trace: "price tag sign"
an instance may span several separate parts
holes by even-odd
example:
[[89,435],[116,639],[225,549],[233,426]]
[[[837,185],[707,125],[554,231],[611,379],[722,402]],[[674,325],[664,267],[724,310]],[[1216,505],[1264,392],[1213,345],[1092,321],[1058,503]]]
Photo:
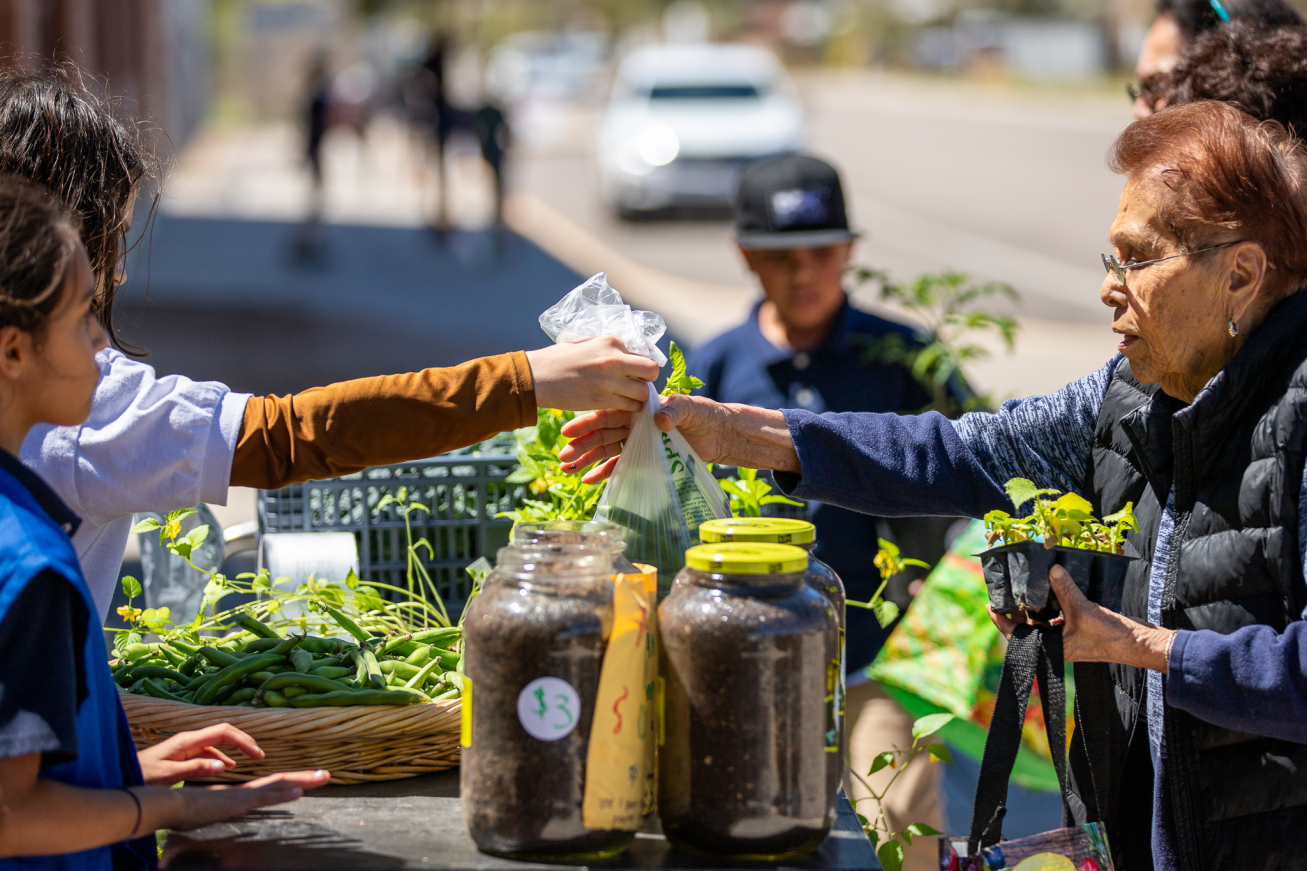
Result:
[[575,729],[581,714],[581,706],[578,693],[568,682],[556,677],[542,677],[529,682],[519,694],[517,706],[518,717],[524,729],[533,737],[543,741],[554,741],[564,738]]

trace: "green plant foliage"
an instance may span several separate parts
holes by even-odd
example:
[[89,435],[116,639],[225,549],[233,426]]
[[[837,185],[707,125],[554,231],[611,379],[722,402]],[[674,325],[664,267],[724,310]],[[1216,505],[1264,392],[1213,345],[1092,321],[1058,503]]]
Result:
[[899,547],[886,539],[879,539],[879,550],[873,561],[881,576],[881,583],[869,601],[865,602],[846,600],[846,605],[873,611],[881,627],[888,627],[899,615],[900,609],[894,602],[883,599],[883,592],[892,576],[902,571],[908,566],[931,568],[929,564],[920,560],[902,557]]
[[[912,728],[913,741],[908,748],[895,747],[877,755],[865,777],[851,768],[847,769],[867,790],[868,796],[858,799],[855,805],[865,802],[874,802],[875,813],[870,817],[858,812],[859,821],[886,871],[900,871],[903,862],[905,845],[911,845],[913,837],[939,835],[938,831],[923,823],[913,823],[901,830],[893,830],[885,816],[884,801],[894,783],[909,763],[922,753],[927,753],[929,761],[942,761],[952,764],[951,754],[945,745],[927,740],[955,718],[953,714],[942,713],[925,716],[916,720]],[[894,774],[880,791],[873,789],[865,779],[887,768],[894,769]]]
[[783,504],[801,507],[804,503],[771,492],[774,488],[765,480],[759,480],[757,470],[739,467],[734,477],[719,480],[720,485],[729,497],[733,515],[740,517],[762,517],[762,507],[773,504]]
[[538,409],[537,426],[514,430],[519,466],[506,480],[512,484],[525,484],[533,495],[544,498],[523,500],[517,510],[501,512],[495,516],[512,518],[516,523],[549,520],[588,520],[592,518],[605,484],[593,485],[584,483],[579,475],[563,473],[558,457],[560,451],[570,440],[561,434],[562,426],[576,416],[574,412],[551,409]]
[[704,382],[698,378],[687,374],[686,363],[683,353],[674,341],[670,343],[669,360],[672,366],[672,372],[669,376],[662,392],[664,396],[690,394],[694,390],[703,386]]
[[1000,283],[974,284],[964,274],[953,272],[921,275],[908,284],[895,283],[882,271],[861,267],[853,270],[857,284],[879,283],[881,299],[908,312],[922,326],[914,343],[896,333],[864,340],[863,362],[871,364],[900,364],[909,368],[915,378],[932,396],[931,402],[921,411],[934,410],[951,417],[992,406],[990,398],[974,391],[966,374],[966,367],[989,356],[989,351],[972,338],[979,333],[996,333],[1009,352],[1014,348],[1017,328],[1015,319],[976,307],[984,301],[999,297],[1015,301],[1020,297],[1011,286]]
[[1066,546],[1108,553],[1123,553],[1126,533],[1130,530],[1139,531],[1132,503],[1099,521],[1094,517],[1092,505],[1078,494],[1037,487],[1032,481],[1015,477],[1007,482],[1005,490],[1016,508],[1033,503],[1031,513],[1024,517],[1014,517],[1001,510],[989,511],[984,518],[987,539],[991,546],[1034,540],[1042,541],[1045,547]]

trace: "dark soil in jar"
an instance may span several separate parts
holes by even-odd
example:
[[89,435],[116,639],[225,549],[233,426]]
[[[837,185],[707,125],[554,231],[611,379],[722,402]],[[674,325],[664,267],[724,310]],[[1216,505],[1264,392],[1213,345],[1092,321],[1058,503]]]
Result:
[[[603,655],[612,619],[611,592],[606,600],[597,584],[533,582],[528,585],[508,579],[488,587],[469,607],[465,626],[465,674],[473,680],[471,747],[464,748],[460,770],[463,815],[474,842],[485,852],[522,858],[539,857],[589,859],[621,852],[634,836],[629,832],[588,830],[582,822],[586,756]],[[562,739],[542,741],[528,733],[518,718],[518,694],[534,679],[548,676],[562,679],[574,688],[581,701],[575,728]]]
[[664,831],[673,844],[693,851],[772,859],[809,852],[821,844],[833,822],[835,794],[829,783],[826,689],[830,664],[837,656],[834,611],[825,598],[792,576],[793,585],[712,590],[680,581],[659,610],[665,693],[665,744],[660,748],[659,809]]

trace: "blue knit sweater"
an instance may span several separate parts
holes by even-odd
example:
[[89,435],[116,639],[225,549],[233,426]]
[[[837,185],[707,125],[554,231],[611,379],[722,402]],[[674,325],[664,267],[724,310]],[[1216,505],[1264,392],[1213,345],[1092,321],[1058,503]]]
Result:
[[[936,413],[907,417],[888,414],[813,414],[802,411],[784,412],[800,460],[801,474],[777,473],[776,480],[786,495],[834,504],[880,516],[924,514],[979,517],[995,508],[1012,510],[1000,484],[1013,477],[1029,478],[1039,487],[1078,490],[1088,467],[1092,439],[1106,389],[1122,359],[1119,355],[1096,372],[1050,395],[1005,402],[997,413],[973,413],[953,422]],[[1155,694],[1149,709],[1150,733],[1159,735],[1164,708],[1155,702],[1164,693],[1166,704],[1228,729],[1307,743],[1307,621],[1298,620],[1279,633],[1266,626],[1248,626],[1226,636],[1207,630],[1179,632],[1171,649],[1166,681],[1149,680]],[[1154,830],[1155,868],[1171,868],[1167,833]],[[1307,543],[1307,475],[1300,500],[1300,542]],[[1170,550],[1170,526],[1164,523],[1155,552],[1162,557]],[[1153,747],[1160,782],[1160,761]]]

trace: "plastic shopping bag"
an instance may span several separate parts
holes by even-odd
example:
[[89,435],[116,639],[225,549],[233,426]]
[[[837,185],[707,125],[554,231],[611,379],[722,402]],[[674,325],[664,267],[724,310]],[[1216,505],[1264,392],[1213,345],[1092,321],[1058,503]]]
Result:
[[[732,516],[726,494],[686,440],[677,432],[665,433],[658,429],[653,420],[659,405],[657,390],[650,384],[648,403],[635,417],[620,458],[596,509],[595,519],[615,523],[625,528],[626,556],[631,562],[651,564],[659,570],[659,597],[664,596],[684,563],[684,552],[698,541],[698,527],[704,521]],[[569,293],[540,317],[541,328],[557,342],[613,334],[622,339],[628,350],[655,360],[661,366],[668,361],[655,344],[665,331],[665,322],[655,313],[632,310],[608,284],[605,273],[600,273]]]

